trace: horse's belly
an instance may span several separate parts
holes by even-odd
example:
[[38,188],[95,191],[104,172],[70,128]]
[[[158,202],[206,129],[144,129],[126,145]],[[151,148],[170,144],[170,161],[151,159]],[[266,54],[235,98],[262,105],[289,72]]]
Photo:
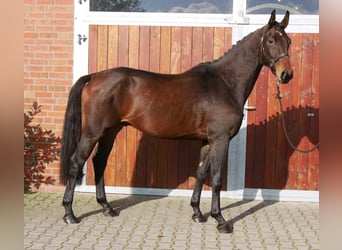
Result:
[[189,115],[183,114],[181,112],[172,114],[165,109],[165,112],[156,114],[145,111],[145,113],[137,114],[133,117],[128,118],[123,120],[134,127],[143,132],[157,137],[175,139],[180,138],[207,139],[207,127],[202,123]]

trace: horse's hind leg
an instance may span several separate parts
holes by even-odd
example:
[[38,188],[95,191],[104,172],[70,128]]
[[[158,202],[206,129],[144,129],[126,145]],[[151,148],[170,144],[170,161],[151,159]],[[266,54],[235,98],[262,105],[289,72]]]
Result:
[[94,170],[95,174],[96,192],[96,198],[98,203],[102,206],[104,210],[104,214],[112,217],[118,215],[111,207],[108,203],[106,197],[104,186],[104,173],[106,166],[108,157],[111,151],[115,137],[121,128],[117,129],[114,129],[107,132],[104,136],[100,138],[98,144],[97,151],[93,159]]
[[71,158],[71,165],[69,173],[69,178],[66,187],[63,199],[63,205],[65,209],[65,214],[63,218],[67,224],[74,223],[80,223],[79,219],[75,217],[72,209],[72,205],[74,194],[74,190],[76,185],[76,181],[77,177],[82,170],[83,167],[86,160],[89,156],[96,143],[96,139],[84,136],[81,136],[80,141],[75,151],[75,152]]
[[192,217],[192,219],[196,222],[205,222],[205,218],[200,210],[200,197],[201,195],[202,187],[207,176],[210,165],[209,163],[209,159],[210,145],[206,144],[204,144],[201,149],[199,166],[197,171],[197,175],[195,187],[193,191],[193,192],[191,200],[191,206],[193,207],[194,213]]

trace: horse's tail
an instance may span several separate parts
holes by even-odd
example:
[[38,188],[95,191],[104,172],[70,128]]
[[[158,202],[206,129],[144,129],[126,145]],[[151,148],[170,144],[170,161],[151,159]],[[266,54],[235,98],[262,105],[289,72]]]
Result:
[[[71,89],[68,100],[64,121],[64,125],[62,137],[61,148],[60,173],[60,182],[65,185],[66,185],[69,178],[69,172],[71,164],[71,157],[75,151],[81,136],[81,97],[82,91],[86,83],[91,79],[91,75],[86,75],[81,77],[80,77]],[[82,179],[83,175],[81,170],[77,177],[77,184],[80,184]]]

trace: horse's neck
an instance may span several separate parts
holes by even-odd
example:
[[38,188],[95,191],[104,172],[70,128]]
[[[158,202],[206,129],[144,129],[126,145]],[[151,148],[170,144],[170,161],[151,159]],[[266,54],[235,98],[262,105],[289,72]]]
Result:
[[226,84],[236,93],[237,100],[241,106],[243,106],[251,92],[261,70],[262,66],[259,60],[258,53],[258,49],[259,45],[262,35],[262,28],[250,34],[235,45],[236,47],[227,52],[218,62],[219,67],[221,67],[221,71],[225,80]]

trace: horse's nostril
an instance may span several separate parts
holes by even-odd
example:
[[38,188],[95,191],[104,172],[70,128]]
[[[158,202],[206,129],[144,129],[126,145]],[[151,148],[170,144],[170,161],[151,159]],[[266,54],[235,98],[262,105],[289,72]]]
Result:
[[293,72],[292,69],[289,73],[287,70],[284,70],[281,74],[281,78],[282,82],[286,83],[290,81],[291,80],[293,76]]
[[281,75],[281,78],[284,82],[287,78],[288,74],[287,70],[284,70]]

